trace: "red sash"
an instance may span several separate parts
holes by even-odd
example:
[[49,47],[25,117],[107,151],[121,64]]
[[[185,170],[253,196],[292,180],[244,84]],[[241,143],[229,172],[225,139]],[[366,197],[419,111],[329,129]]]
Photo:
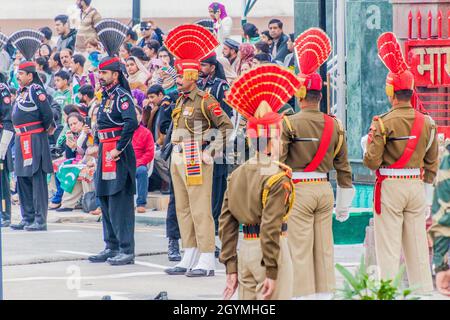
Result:
[[334,126],[334,122],[333,118],[325,114],[324,115],[324,128],[319,146],[317,152],[312,160],[303,171],[306,172],[312,172],[316,170],[326,155],[331,142]]
[[[23,161],[23,166],[26,167],[32,165],[33,160],[32,145],[32,138],[31,140],[33,134],[40,133],[44,131],[44,127],[37,127],[43,123],[39,121],[35,122],[19,125],[15,126],[15,130],[20,131],[16,134],[20,137],[20,144],[22,153]],[[35,129],[21,132],[21,131],[29,127],[35,127]]]
[[[117,163],[108,155],[112,150],[116,148],[118,139],[119,141],[121,136],[109,137],[111,138],[99,139],[102,144],[102,155],[101,153],[102,161],[102,180],[112,180],[116,179],[117,175],[116,176]],[[106,135],[115,131],[123,130],[119,126],[118,128],[114,128],[99,130],[99,133]]]
[[[425,120],[425,118],[423,114],[415,110],[415,119],[411,129],[410,136],[414,136],[417,138],[408,140],[406,147],[403,153],[399,159],[394,163],[387,168],[400,169],[405,167],[411,158],[416,149],[418,143],[422,134]],[[383,181],[388,177],[386,176],[382,176],[378,170],[376,170],[376,181],[374,189],[374,209],[377,214],[381,214],[381,189]]]

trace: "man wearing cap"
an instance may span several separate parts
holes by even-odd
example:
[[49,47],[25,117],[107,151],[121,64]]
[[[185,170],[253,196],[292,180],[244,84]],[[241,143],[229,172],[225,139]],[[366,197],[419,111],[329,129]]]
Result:
[[417,287],[418,292],[426,293],[433,290],[426,232],[426,207],[432,204],[433,184],[438,168],[438,144],[434,122],[430,116],[423,114],[412,107],[411,102],[414,92],[414,76],[408,69],[399,44],[394,34],[390,32],[381,35],[378,41],[379,57],[390,71],[386,80],[386,93],[392,106],[390,111],[373,119],[368,136],[363,137],[362,145],[364,149],[364,165],[375,172],[377,177],[374,193],[374,221],[375,243],[378,268],[382,279],[393,279],[399,271],[400,255],[403,249],[410,286]]
[[223,53],[222,51],[223,57],[217,58],[222,65],[225,73],[226,79],[230,85],[238,76],[238,70],[240,63],[240,59],[238,55],[240,44],[236,41],[232,39],[228,38],[223,42]]
[[[2,215],[0,223],[0,227],[9,227],[11,220],[11,198],[9,184],[9,172],[13,171],[12,160],[12,156],[9,150],[9,146],[14,134],[14,130],[11,117],[12,115],[12,103],[11,94],[7,85],[6,84],[6,78],[3,73],[0,73],[0,130],[1,134],[0,145],[0,162],[1,170],[0,174],[1,184],[0,183],[1,200],[4,200],[5,207],[1,209]],[[2,47],[0,42],[0,49]]]
[[213,163],[215,158],[222,159],[224,146],[227,138],[227,131],[232,129],[231,121],[215,99],[209,94],[200,90],[197,85],[201,60],[212,52],[218,45],[217,39],[206,29],[197,25],[184,25],[171,30],[165,42],[166,47],[177,58],[175,66],[178,72],[177,83],[180,96],[172,113],[173,123],[172,143],[174,144],[171,160],[171,173],[175,196],[176,211],[180,229],[183,247],[185,252],[181,261],[175,267],[166,269],[166,273],[173,275],[185,275],[189,277],[196,277],[213,276],[215,271],[215,241],[214,222],[211,210],[211,195],[213,176]]
[[36,64],[31,61],[39,47],[43,34],[27,30],[17,32],[10,37],[12,43],[23,55],[26,61],[20,64],[17,77],[20,88],[18,92],[12,115],[12,122],[16,131],[15,140],[15,155],[14,170],[17,177],[17,183],[22,219],[20,223],[11,225],[12,230],[41,231],[47,230],[48,194],[47,174],[53,173],[53,169],[49,145],[48,134],[54,131],[55,126],[49,99],[36,71]]
[[[134,132],[138,127],[137,117],[134,104],[129,85],[122,71],[123,67],[117,54],[111,47],[114,42],[109,40],[115,38],[111,35],[111,38],[101,37],[102,43],[108,53],[107,57],[103,58],[99,65],[100,84],[103,89],[102,100],[97,117],[97,129],[95,133],[95,143],[99,148],[98,152],[99,156],[95,178],[95,187],[102,211],[103,235],[106,246],[105,250],[96,255],[89,257],[90,261],[94,263],[106,262],[112,265],[120,265],[133,264],[135,251],[134,232],[135,221],[134,210],[134,196],[136,188],[136,159],[132,144],[132,139]],[[118,31],[116,37],[122,37],[125,41],[125,36]],[[113,28],[109,27],[99,31],[108,30],[110,35]],[[119,50],[118,45],[113,48]]]
[[332,220],[334,200],[333,190],[328,178],[329,172],[334,168],[337,173],[336,218],[343,223],[349,216],[349,211],[354,193],[351,170],[347,154],[347,147],[343,125],[337,118],[320,112],[321,93],[323,81],[317,70],[327,59],[331,51],[330,39],[321,29],[309,29],[300,35],[297,42],[304,45],[295,48],[302,74],[299,75],[302,85],[297,94],[301,109],[299,113],[286,117],[283,126],[282,140],[283,144],[280,160],[292,168],[296,197],[294,207],[288,221],[290,247],[294,269],[294,289],[293,293],[295,297],[321,293],[329,293],[335,290],[335,283]]
[[[239,300],[267,300],[288,299],[292,298],[293,270],[286,234],[288,230],[286,222],[294,200],[294,188],[291,178],[291,169],[287,166],[275,161],[278,156],[282,117],[277,112],[282,105],[288,101],[300,86],[300,82],[294,75],[278,66],[273,66],[270,70],[260,67],[247,72],[248,83],[236,82],[230,90],[227,101],[248,120],[247,133],[251,146],[256,152],[254,156],[234,171],[230,176],[220,219],[220,238],[222,242],[222,251],[219,260],[226,265],[227,283],[224,293],[224,299],[229,300],[239,287]],[[267,99],[272,101],[271,106],[264,100],[270,93],[263,92],[264,88],[259,80],[260,76],[264,76],[266,85],[276,89],[282,80],[285,85],[286,92],[273,93],[276,99]],[[238,254],[239,224],[243,224],[244,239],[240,244]],[[254,98],[251,102],[241,96],[244,91]]]

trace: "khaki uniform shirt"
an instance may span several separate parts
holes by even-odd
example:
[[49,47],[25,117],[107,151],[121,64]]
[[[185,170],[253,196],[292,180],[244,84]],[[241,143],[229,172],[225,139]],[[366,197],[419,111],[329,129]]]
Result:
[[[219,129],[221,137],[212,141],[208,149],[213,157],[215,152],[223,151],[227,138],[227,134],[230,134],[233,128],[231,121],[225,112],[221,109],[220,105],[214,97],[207,93],[200,90],[197,87],[185,97],[179,98],[172,114],[174,121],[174,128],[171,139],[172,143],[179,143],[183,141],[194,140],[200,140],[201,144],[211,140],[209,128]],[[179,110],[179,116],[175,116],[176,110]],[[202,102],[205,105],[202,112]]]
[[[387,167],[393,164],[400,158],[404,151],[408,140],[392,140],[392,138],[405,137],[410,135],[411,129],[415,118],[415,114],[414,110],[409,103],[397,106],[384,115],[379,116],[385,128],[386,136],[386,145],[381,132],[380,122],[375,118],[371,125],[367,150],[364,156],[364,165],[372,170],[376,170],[382,167]],[[429,116],[425,116],[425,120],[424,127],[415,151],[405,168],[424,168],[424,182],[429,183],[433,183],[438,169],[438,142],[436,137],[428,150],[426,150],[431,138],[432,127],[435,127],[434,122]]]
[[[304,170],[308,164],[312,161],[318,150],[324,127],[324,114],[317,109],[302,109],[300,112],[288,117],[292,127],[294,135],[298,138],[313,138],[317,141],[302,141],[292,142],[290,135],[290,131],[285,121],[283,121],[282,144],[282,149],[280,157],[280,161],[291,167],[294,172]],[[344,132],[340,130],[338,122],[339,120],[334,118],[334,128],[332,138],[326,154],[321,163],[315,171],[325,173],[327,173],[335,167],[337,174],[337,183],[342,188],[352,188],[352,176],[351,167],[348,160],[348,154],[347,145]],[[339,138],[339,134],[343,135],[343,142],[338,153],[334,156],[335,151],[338,146]]]
[[[260,161],[252,158],[235,170],[228,179],[228,186],[224,198],[221,215],[219,219],[219,235],[222,242],[222,251],[219,259],[226,267],[227,274],[237,273],[237,247],[239,235],[239,224],[260,224],[260,238],[263,257],[261,263],[266,269],[267,278],[277,279],[278,267],[277,262],[280,250],[279,241],[283,218],[289,212],[289,200],[293,190],[290,175],[290,169],[286,171],[265,156],[260,156]],[[264,209],[262,202],[263,191],[270,177],[281,172],[287,172],[271,187]]]

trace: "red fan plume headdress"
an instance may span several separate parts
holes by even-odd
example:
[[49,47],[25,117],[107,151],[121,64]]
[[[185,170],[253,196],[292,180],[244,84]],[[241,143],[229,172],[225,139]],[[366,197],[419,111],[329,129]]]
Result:
[[197,80],[200,67],[200,61],[211,53],[219,44],[215,36],[208,30],[200,25],[192,24],[178,26],[170,31],[164,44],[169,51],[177,58],[176,61],[175,66],[179,74],[183,74],[186,79]]
[[395,35],[391,32],[386,32],[379,37],[377,43],[378,51],[378,55],[389,71],[386,80],[386,95],[393,97],[395,91],[404,90],[414,90],[414,75],[411,73],[403,55],[400,45]]
[[317,71],[320,67],[328,58],[332,49],[330,39],[324,31],[318,28],[310,28],[298,36],[294,43],[294,50],[296,54],[298,64],[300,71],[300,75],[299,75],[302,85],[298,94],[299,98],[304,98],[308,90],[315,90],[319,91],[322,90],[322,80]]
[[273,137],[280,135],[280,126],[282,115],[277,113],[292,97],[298,90],[301,85],[300,80],[290,71],[277,65],[271,64],[262,65],[243,74],[233,83],[225,100],[229,105],[245,117],[248,121],[248,126],[247,133],[250,138],[263,137]]

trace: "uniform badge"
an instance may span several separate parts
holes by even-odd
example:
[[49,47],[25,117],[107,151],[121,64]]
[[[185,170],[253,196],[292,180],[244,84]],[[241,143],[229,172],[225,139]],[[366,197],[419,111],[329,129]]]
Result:
[[213,113],[217,116],[221,116],[222,114],[222,110],[220,106],[218,106],[213,109]]
[[39,101],[43,102],[46,101],[46,95],[42,93],[43,94],[39,94],[38,97]]
[[183,116],[188,116],[188,117],[192,116],[192,115],[194,111],[194,107],[186,107],[184,111],[183,112]]
[[121,106],[122,110],[127,110],[129,107],[129,102],[124,102]]
[[4,104],[10,104],[11,100],[9,96],[5,97],[4,98],[3,100]]

